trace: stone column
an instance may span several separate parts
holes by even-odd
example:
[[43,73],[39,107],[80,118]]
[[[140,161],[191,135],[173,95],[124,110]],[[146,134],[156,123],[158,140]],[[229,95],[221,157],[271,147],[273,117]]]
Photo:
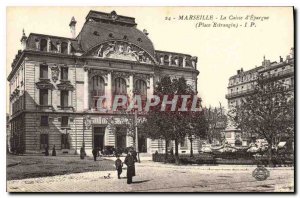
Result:
[[51,50],[51,41],[49,37],[47,40],[47,52],[50,52]]
[[71,41],[68,41],[68,47],[67,48],[68,54],[71,54]]
[[177,56],[175,59],[175,65],[178,66],[179,66],[179,58]]
[[173,65],[172,64],[172,55],[170,53],[169,58],[169,66]]
[[107,109],[110,109],[112,104],[112,75],[113,74],[109,73],[107,75],[107,86],[105,88],[105,95],[107,98]]
[[129,93],[128,94],[130,98],[133,97],[134,85],[133,79],[133,75],[131,74],[129,77]]
[[59,41],[57,44],[57,52],[60,53],[61,53],[61,43]]
[[150,76],[149,90],[148,88],[147,90],[147,98],[149,98],[153,95],[154,87],[153,76]]
[[186,56],[184,56],[183,59],[182,66],[185,67],[186,67]]
[[89,88],[88,71],[89,73],[88,68],[84,68],[84,102],[83,100],[84,106],[84,110],[88,110],[89,108]]
[[160,65],[164,65],[164,57],[162,55],[160,58]]

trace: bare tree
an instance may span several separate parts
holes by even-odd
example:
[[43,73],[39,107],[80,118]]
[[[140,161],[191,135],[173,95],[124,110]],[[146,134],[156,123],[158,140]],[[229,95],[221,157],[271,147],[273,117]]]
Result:
[[226,128],[227,124],[227,117],[225,113],[225,108],[221,105],[223,104],[219,103],[220,105],[217,109],[217,107],[214,108],[210,107],[207,109],[206,107],[204,110],[208,123],[209,127],[207,136],[208,138],[209,143],[212,143],[213,139],[217,139],[221,141],[222,139],[221,131],[222,131]]
[[242,100],[241,104],[231,109],[230,114],[233,119],[235,126],[239,128],[243,131],[247,133],[255,136],[259,138],[264,138],[268,143],[269,162],[271,163],[272,155],[272,148],[276,148],[278,144],[283,137],[294,137],[294,99],[292,93],[289,88],[284,85],[281,81],[273,82],[268,82],[264,79],[259,79],[257,86],[254,87],[254,94],[247,97]]

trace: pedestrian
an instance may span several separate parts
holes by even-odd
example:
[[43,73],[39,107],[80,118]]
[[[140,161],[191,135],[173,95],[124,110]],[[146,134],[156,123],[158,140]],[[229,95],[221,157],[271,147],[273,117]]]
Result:
[[135,162],[139,161],[138,160],[137,155],[137,153],[134,149],[133,151],[132,149],[131,154],[133,157]]
[[174,155],[173,147],[171,147],[170,152],[171,155]]
[[92,152],[94,159],[95,162],[97,159],[97,155],[98,153],[96,148],[93,148]]
[[56,156],[56,151],[55,146],[54,144],[52,151],[52,156]]
[[121,161],[119,156],[117,156],[117,160],[115,161],[115,165],[117,172],[118,175],[118,179],[122,179],[121,178],[120,176],[122,172],[123,162]]
[[85,151],[83,147],[81,147],[80,150],[80,159],[84,159],[85,155]]
[[133,154],[129,152],[124,161],[125,165],[126,163],[127,169],[127,184],[131,184],[132,182],[132,177],[135,176],[135,161],[132,155]]
[[45,148],[45,156],[49,156],[49,147],[48,144]]

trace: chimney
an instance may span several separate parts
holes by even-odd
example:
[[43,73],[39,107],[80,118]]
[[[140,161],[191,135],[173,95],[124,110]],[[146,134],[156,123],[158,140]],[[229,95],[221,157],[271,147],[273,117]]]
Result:
[[290,51],[290,57],[293,58],[294,58],[294,48],[292,47]]
[[265,55],[263,58],[262,66],[270,66],[271,63],[270,60],[266,60]]
[[280,55],[279,60],[280,58],[280,63],[284,62],[283,61],[283,59]]
[[143,32],[147,37],[149,33],[148,33],[146,29],[143,29]]
[[25,32],[23,28],[23,32],[20,42],[21,40],[22,50],[25,50],[26,49],[26,45],[27,37],[25,34]]
[[75,20],[74,16],[73,16],[70,22],[70,24],[69,24],[72,37],[73,38],[77,37],[76,36],[76,25],[77,21]]
[[240,70],[237,70],[237,74],[240,74]]

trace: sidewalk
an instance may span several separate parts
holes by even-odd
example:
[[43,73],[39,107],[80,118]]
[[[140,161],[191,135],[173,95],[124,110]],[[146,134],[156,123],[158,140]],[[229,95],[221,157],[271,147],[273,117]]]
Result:
[[[264,192],[281,191],[292,191],[293,187],[294,173],[293,169],[279,168],[271,168],[270,173],[270,177],[264,181],[256,181],[252,176],[252,171],[257,167],[253,166],[220,166],[216,167],[206,166],[180,166],[158,163],[147,161],[143,161],[140,163],[136,163],[136,175],[133,179],[133,184],[129,186],[126,182],[126,165],[121,176],[123,179],[117,179],[116,171],[101,171],[81,173],[57,176],[31,179],[17,180],[7,181],[7,191],[12,192],[158,192],[177,192],[184,191],[211,192],[222,191],[231,192],[260,191]],[[111,178],[105,180],[109,173]]]

